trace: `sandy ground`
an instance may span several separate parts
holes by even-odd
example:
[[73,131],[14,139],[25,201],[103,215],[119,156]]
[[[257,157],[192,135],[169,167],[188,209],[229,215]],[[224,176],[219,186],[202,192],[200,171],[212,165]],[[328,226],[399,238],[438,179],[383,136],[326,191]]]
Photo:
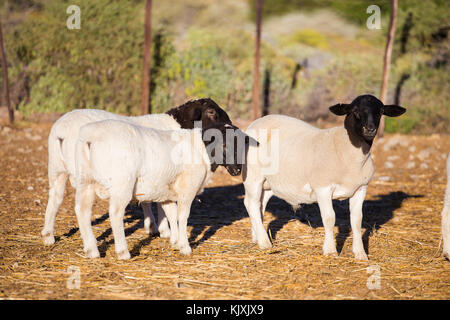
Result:
[[167,239],[146,236],[143,228],[142,213],[138,207],[130,207],[125,217],[126,236],[132,259],[125,261],[117,261],[107,210],[107,202],[98,200],[94,206],[93,225],[102,258],[90,260],[83,257],[82,244],[73,208],[74,190],[68,186],[64,202],[57,216],[55,232],[57,240],[53,246],[44,246],[40,237],[48,195],[47,164],[47,138],[51,124],[33,124],[20,122],[13,128],[0,124],[0,298],[21,299],[450,299],[450,263],[443,258],[440,225],[445,183],[445,159],[450,150],[449,135],[415,136],[390,135],[376,143],[373,150],[376,172],[370,185],[364,206],[363,237],[370,261],[364,262],[355,260],[351,251],[352,242],[347,201],[334,203],[337,214],[335,231],[339,257],[326,257],[322,255],[324,232],[317,204],[304,206],[295,213],[284,201],[274,198],[269,203],[264,221],[273,239],[273,249],[261,250],[251,242],[249,219],[243,204],[244,191],[240,177],[231,177],[221,170],[215,174],[211,183],[193,204],[188,228],[193,254],[186,257],[171,248]]

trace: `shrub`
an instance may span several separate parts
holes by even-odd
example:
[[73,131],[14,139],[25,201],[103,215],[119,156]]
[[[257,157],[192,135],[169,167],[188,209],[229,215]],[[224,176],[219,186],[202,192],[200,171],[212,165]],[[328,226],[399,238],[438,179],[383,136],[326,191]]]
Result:
[[318,48],[323,49],[327,49],[329,46],[326,36],[314,30],[310,29],[305,29],[296,32],[290,36],[288,38],[288,42],[296,42],[304,44],[309,46]]
[[31,91],[29,104],[20,104],[19,109],[26,114],[33,112],[65,111],[75,108],[98,107],[124,113],[136,113],[139,107],[141,68],[141,47],[143,35],[142,19],[130,19],[130,17],[143,16],[141,5],[130,5],[126,2],[101,0],[97,1],[81,0],[77,2],[81,10],[81,30],[67,30],[66,25],[68,3],[64,1],[44,1],[42,9],[33,11],[21,25],[7,35],[9,61],[12,65],[12,78],[23,70],[31,75]]

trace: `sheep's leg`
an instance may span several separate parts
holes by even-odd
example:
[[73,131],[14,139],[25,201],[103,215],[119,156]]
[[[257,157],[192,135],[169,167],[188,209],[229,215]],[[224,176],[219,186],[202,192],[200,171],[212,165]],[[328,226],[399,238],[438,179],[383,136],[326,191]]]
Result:
[[168,220],[164,211],[161,204],[159,203],[157,204],[158,220],[158,229],[161,238],[169,238],[171,234],[171,230],[169,227]]
[[110,220],[114,238],[115,247],[115,251],[117,255],[118,259],[123,260],[131,258],[129,253],[125,236],[123,219],[124,219],[125,208],[129,202],[129,199],[124,199],[113,197],[111,197],[110,202],[109,208],[109,212]]
[[172,246],[176,246],[176,245],[178,241],[178,225],[177,214],[178,216],[177,209],[177,204],[173,202],[167,202],[162,204],[162,208],[164,211],[168,221],[170,225],[170,242]]
[[271,243],[268,236],[263,224],[261,211],[262,207],[262,181],[258,183],[250,182],[249,180],[245,180],[245,193],[244,204],[246,208],[250,218],[252,227],[252,234],[253,242],[257,242],[261,249],[266,249],[272,247]]
[[273,195],[273,192],[270,190],[263,190],[262,193],[262,197],[261,214],[261,219],[263,222],[265,210],[268,202]]
[[[262,193],[261,200],[262,198],[261,211],[261,220],[263,223],[264,219],[264,215],[267,204],[270,199],[273,195],[273,192],[270,190],[263,190]],[[253,225],[251,229],[252,235],[252,240],[255,244],[257,242],[256,233],[253,227]]]
[[187,255],[191,254],[192,250],[190,246],[188,241],[187,230],[187,223],[190,212],[191,206],[192,201],[179,201],[177,205],[178,209],[178,247],[181,253]]
[[55,242],[54,235],[54,227],[56,215],[59,208],[63,200],[65,189],[66,184],[68,177],[67,172],[62,172],[64,173],[60,173],[54,178],[49,179],[50,183],[49,197],[46,209],[44,226],[41,233],[44,245],[50,245]]
[[364,260],[368,260],[367,254],[365,252],[362,240],[361,228],[362,218],[362,208],[364,200],[366,194],[367,186],[363,186],[357,190],[355,194],[351,197],[349,201],[351,226],[353,235],[353,241],[352,250],[354,254],[356,259]]
[[331,188],[323,188],[315,190],[317,200],[320,210],[321,216],[325,231],[325,238],[323,247],[323,251],[324,255],[337,255],[336,244],[335,246],[334,237],[335,213],[333,209],[332,202],[332,192]]
[[443,248],[443,256],[450,260],[450,207],[449,203],[444,203],[444,207],[442,213],[442,226]]
[[84,184],[78,186],[76,191],[75,198],[75,211],[77,218],[79,226],[80,232],[84,245],[84,250],[86,257],[91,258],[96,258],[100,256],[97,246],[97,242],[92,230],[91,219],[92,212],[92,208],[95,198],[95,192],[94,188],[92,184]]
[[142,207],[144,215],[144,230],[145,230],[147,234],[156,234],[157,230],[154,216],[151,209],[151,203],[142,203]]

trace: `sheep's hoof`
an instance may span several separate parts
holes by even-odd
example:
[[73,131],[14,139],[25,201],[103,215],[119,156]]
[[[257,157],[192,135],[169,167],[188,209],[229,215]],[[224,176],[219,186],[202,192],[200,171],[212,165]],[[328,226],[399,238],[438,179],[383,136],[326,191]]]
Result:
[[88,258],[99,258],[100,256],[100,254],[97,247],[96,247],[94,248],[93,248],[85,250],[85,256]]
[[50,235],[48,234],[43,236],[43,241],[44,245],[53,245],[55,243],[55,239],[53,235]]
[[367,254],[364,252],[356,252],[355,254],[354,252],[355,258],[355,259],[360,260],[368,261],[369,260]]
[[178,248],[178,240],[176,239],[171,238],[170,241],[170,245],[171,243],[172,248]]
[[190,246],[188,245],[186,245],[180,248],[179,249],[181,254],[186,255],[190,255],[192,252],[192,250]]
[[259,242],[258,245],[260,249],[270,249],[272,247],[272,243],[268,240],[267,240],[263,242]]
[[131,258],[130,254],[128,250],[123,250],[117,253],[117,255],[118,259],[121,260],[127,260]]
[[159,230],[160,237],[163,238],[170,238],[170,236],[171,234],[169,229],[161,229],[163,230]]
[[445,258],[449,261],[450,261],[450,251],[448,251],[444,250],[443,254]]
[[158,233],[158,230],[156,225],[154,224],[152,224],[150,229],[150,233],[149,234],[153,235]]
[[152,223],[151,227],[147,226],[144,227],[146,234],[150,235],[154,235],[158,233],[158,231],[154,223],[153,225]]
[[335,248],[329,249],[325,249],[324,247],[323,252],[323,253],[325,256],[338,257],[338,254]]

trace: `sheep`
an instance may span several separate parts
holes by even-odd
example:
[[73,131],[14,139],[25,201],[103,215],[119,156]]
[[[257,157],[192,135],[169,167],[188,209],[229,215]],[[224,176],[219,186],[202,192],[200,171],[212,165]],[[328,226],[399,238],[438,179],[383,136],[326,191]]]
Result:
[[[351,104],[338,104],[329,108],[331,112],[339,116],[346,115],[344,126],[327,129],[319,129],[300,120],[282,115],[269,115],[256,120],[250,124],[245,133],[259,141],[259,153],[271,155],[265,166],[256,155],[258,149],[250,147],[247,151],[247,156],[242,173],[245,190],[244,204],[250,217],[252,226],[252,240],[264,249],[272,246],[263,225],[263,215],[268,201],[273,194],[297,208],[298,204],[318,202],[325,231],[323,250],[324,255],[337,255],[333,232],[335,221],[332,200],[350,198],[351,225],[353,232],[353,253],[357,259],[367,260],[361,237],[362,207],[368,184],[372,177],[374,170],[370,152],[373,140],[376,135],[381,115],[393,117],[403,114],[407,109],[396,105],[385,105],[372,95],[362,95],[353,100]],[[273,162],[277,162],[277,170],[268,172],[264,169]],[[267,130],[267,137],[258,136],[258,131]]]
[[[54,232],[54,225],[57,212],[63,200],[66,182],[69,178],[71,186],[75,187],[75,144],[77,140],[79,129],[85,124],[96,121],[110,119],[122,120],[148,127],[170,130],[183,128],[193,128],[194,121],[201,121],[203,126],[208,126],[214,123],[232,123],[225,111],[220,108],[212,99],[203,98],[189,101],[179,107],[171,109],[165,114],[156,114],[134,117],[125,117],[101,110],[89,109],[74,110],[66,114],[56,121],[51,130],[48,140],[48,156],[49,198],[46,209],[44,226],[41,233],[44,244],[49,245],[55,243]],[[154,218],[149,205],[143,205],[144,217],[144,227],[147,233],[156,233]],[[158,205],[159,225],[158,229],[162,237],[167,237],[171,234],[160,205]]]
[[[231,151],[227,144],[228,140],[222,139],[226,134],[227,129],[238,130],[238,128],[228,124],[217,124],[205,129],[158,130],[139,126],[126,121],[105,120],[84,125],[80,130],[75,152],[76,166],[76,184],[75,209],[86,256],[90,258],[100,257],[91,225],[91,210],[96,195],[103,199],[109,198],[109,211],[115,243],[115,249],[118,259],[130,259],[130,254],[127,247],[123,226],[124,209],[133,198],[141,202],[160,201],[170,224],[170,243],[178,248],[182,254],[189,255],[192,251],[188,241],[186,227],[192,201],[197,194],[201,193],[212,173],[218,165],[223,165],[233,174],[240,172],[235,153],[233,163],[229,164],[223,161]],[[206,134],[210,128],[220,130],[213,138]]]
[[443,248],[443,253],[446,258],[450,261],[450,153],[447,158],[446,166],[447,174],[447,182],[444,201],[444,204],[442,212],[442,226]]

